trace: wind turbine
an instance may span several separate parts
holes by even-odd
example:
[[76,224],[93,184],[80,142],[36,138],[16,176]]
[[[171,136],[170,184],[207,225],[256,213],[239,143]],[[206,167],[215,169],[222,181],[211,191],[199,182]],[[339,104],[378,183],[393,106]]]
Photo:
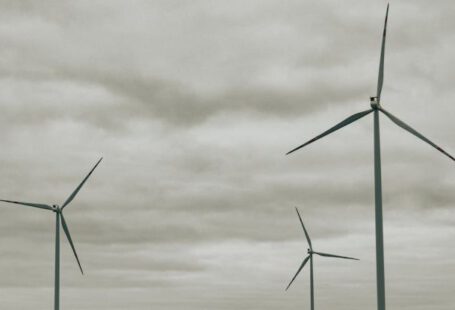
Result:
[[51,206],[46,204],[34,203],[23,202],[7,200],[0,199],[0,201],[15,204],[49,210],[56,213],[56,225],[55,252],[55,272],[54,295],[54,310],[60,310],[60,241],[60,223],[69,242],[78,264],[81,272],[83,275],[83,270],[80,263],[78,256],[71,237],[67,224],[63,215],[63,210],[74,198],[87,180],[98,165],[102,159],[101,157],[99,160],[79,185],[66,200],[61,207],[55,204]]
[[373,112],[374,116],[374,163],[375,185],[375,218],[376,250],[377,286],[377,298],[378,310],[385,310],[385,287],[384,264],[383,237],[382,199],[381,170],[380,145],[379,112],[387,116],[395,124],[405,130],[427,143],[454,161],[455,158],[430,140],[386,110],[380,105],[381,93],[383,85],[384,75],[384,57],[386,33],[389,5],[387,5],[382,41],[379,69],[376,97],[370,97],[370,102],[371,108],[367,110],[352,115],[342,121],[319,135],[299,146],[289,151],[286,155],[296,151],[321,138],[332,133],[337,130],[346,126]]
[[313,272],[313,256],[314,254],[325,257],[330,257],[344,259],[358,260],[360,259],[350,257],[342,256],[331,254],[313,251],[311,240],[307,231],[304,225],[301,217],[297,208],[296,209],[297,213],[309,246],[308,251],[308,255],[303,261],[296,273],[286,288],[287,291],[291,285],[308,261],[310,261],[310,282],[311,310],[314,310],[314,293]]

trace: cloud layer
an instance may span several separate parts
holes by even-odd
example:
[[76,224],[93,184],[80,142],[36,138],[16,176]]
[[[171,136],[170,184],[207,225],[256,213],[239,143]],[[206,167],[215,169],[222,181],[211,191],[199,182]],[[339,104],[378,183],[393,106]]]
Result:
[[[322,259],[316,261],[316,298],[318,307],[356,310],[376,309],[375,290],[372,115],[295,154],[286,157],[284,153],[349,115],[368,108],[368,97],[375,92],[381,31],[386,2],[336,4],[330,1],[80,1],[69,3],[54,1],[1,1],[0,6],[0,103],[1,179],[0,198],[61,204],[101,155],[105,159],[64,214],[86,273],[81,277],[66,240],[62,240],[62,307],[82,309],[292,309],[309,304],[308,271],[304,271],[288,293],[283,290],[305,255],[307,246],[293,207],[298,206],[318,250],[359,257],[359,263]],[[382,117],[381,121],[387,289],[388,306],[403,309],[449,309],[453,302],[451,288],[455,282],[454,250],[449,246],[455,235],[453,162]],[[383,106],[449,151],[455,154],[454,93],[455,70],[452,59],[455,51],[454,20],[449,0],[432,5],[424,1],[392,3],[389,19]],[[54,227],[53,213],[2,204],[0,226],[1,259],[0,298],[7,309],[44,309],[52,306]]]

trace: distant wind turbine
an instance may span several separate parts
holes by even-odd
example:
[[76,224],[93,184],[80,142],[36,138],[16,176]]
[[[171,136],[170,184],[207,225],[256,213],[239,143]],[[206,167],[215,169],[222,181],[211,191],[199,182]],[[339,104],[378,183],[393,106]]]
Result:
[[371,109],[354,114],[334,126],[326,131],[303,144],[289,151],[286,155],[298,150],[339,129],[356,121],[372,112],[374,113],[374,161],[375,183],[375,215],[376,237],[377,296],[378,310],[385,310],[385,286],[384,263],[383,238],[382,198],[381,171],[380,146],[379,112],[381,112],[389,118],[393,123],[427,143],[454,161],[455,158],[451,155],[414,129],[387,111],[380,105],[381,93],[383,85],[384,75],[384,57],[386,33],[389,5],[387,5],[382,41],[379,70],[377,89],[377,93],[376,97],[370,97],[370,101]]
[[23,202],[7,200],[0,199],[0,201],[32,207],[49,210],[55,212],[56,216],[56,227],[55,250],[55,266],[54,301],[54,309],[59,310],[60,308],[60,262],[60,222],[72,249],[80,269],[80,270],[83,275],[83,271],[67,225],[65,219],[63,215],[63,210],[74,198],[87,180],[98,165],[102,159],[101,157],[96,164],[88,174],[79,185],[66,200],[61,207],[55,204],[52,206],[45,204]]
[[337,258],[344,259],[359,260],[356,258],[348,257],[325,253],[313,251],[311,240],[307,231],[304,225],[301,217],[297,208],[296,209],[297,213],[309,246],[308,255],[303,261],[296,273],[286,288],[287,291],[291,285],[308,261],[310,261],[310,280],[311,302],[311,310],[314,310],[314,292],[313,271],[313,254],[320,255],[318,256]]

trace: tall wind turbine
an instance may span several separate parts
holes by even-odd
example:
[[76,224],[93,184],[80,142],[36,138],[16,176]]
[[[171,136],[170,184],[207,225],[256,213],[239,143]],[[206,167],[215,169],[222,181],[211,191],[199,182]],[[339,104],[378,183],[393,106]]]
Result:
[[393,123],[427,143],[454,161],[455,158],[410,126],[405,123],[389,112],[384,109],[380,104],[384,77],[384,57],[386,33],[389,5],[387,5],[382,41],[378,80],[377,89],[377,93],[375,97],[370,97],[370,102],[371,108],[367,110],[352,115],[342,121],[324,132],[303,144],[289,151],[286,155],[298,150],[339,129],[356,121],[370,113],[373,112],[374,116],[374,162],[375,184],[375,217],[376,249],[377,283],[377,296],[378,310],[385,310],[385,287],[384,264],[383,237],[382,199],[381,172],[380,145],[379,112],[381,112],[390,119]]
[[311,240],[307,231],[304,225],[301,217],[297,208],[296,209],[297,213],[306,238],[309,246],[308,252],[308,256],[304,259],[298,270],[288,285],[286,291],[291,285],[308,261],[310,261],[310,276],[311,306],[311,310],[314,310],[314,293],[313,270],[313,254],[325,257],[330,257],[344,259],[359,260],[356,258],[348,257],[325,253],[313,251]]
[[0,199],[0,201],[15,204],[49,210],[56,213],[56,225],[55,252],[55,272],[54,295],[54,310],[60,310],[60,223],[69,242],[78,264],[81,272],[83,275],[83,270],[80,263],[78,256],[71,237],[67,224],[63,215],[63,209],[73,200],[84,184],[101,161],[102,159],[101,157],[99,160],[79,185],[66,200],[61,207],[55,204],[51,206],[46,204],[34,203],[23,202],[7,200]]

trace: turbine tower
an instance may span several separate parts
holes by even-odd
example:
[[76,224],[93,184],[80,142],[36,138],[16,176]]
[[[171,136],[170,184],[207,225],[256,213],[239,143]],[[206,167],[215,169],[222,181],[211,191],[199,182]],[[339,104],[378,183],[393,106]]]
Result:
[[386,34],[389,5],[387,7],[383,32],[377,88],[377,92],[375,97],[370,97],[370,102],[371,108],[367,110],[352,115],[342,121],[319,135],[299,146],[293,149],[286,154],[287,155],[304,147],[331,133],[348,125],[373,112],[374,116],[374,156],[375,202],[375,218],[376,250],[377,286],[377,298],[378,310],[385,310],[386,306],[385,297],[384,253],[383,246],[383,228],[382,205],[381,165],[380,148],[379,111],[386,116],[395,124],[405,130],[427,143],[454,161],[455,158],[440,147],[421,134],[413,128],[402,121],[386,110],[381,105],[381,95],[384,77],[384,61]]
[[63,215],[63,210],[74,198],[95,169],[101,161],[102,159],[101,157],[99,160],[79,185],[66,200],[61,207],[55,204],[51,206],[46,204],[34,203],[23,202],[7,200],[0,199],[0,201],[15,204],[49,210],[55,213],[56,217],[55,258],[55,271],[54,294],[54,310],[60,310],[60,224],[69,242],[78,264],[81,272],[83,275],[83,270],[80,263],[77,253],[70,234],[68,226]]
[[313,271],[313,256],[314,254],[325,257],[330,257],[344,259],[359,260],[356,258],[348,257],[325,253],[313,251],[311,240],[307,231],[304,225],[301,217],[297,208],[296,209],[297,213],[306,238],[309,246],[308,251],[308,255],[303,261],[296,273],[286,288],[287,291],[291,285],[308,261],[310,261],[310,292],[311,306],[311,310],[314,310],[314,292]]

